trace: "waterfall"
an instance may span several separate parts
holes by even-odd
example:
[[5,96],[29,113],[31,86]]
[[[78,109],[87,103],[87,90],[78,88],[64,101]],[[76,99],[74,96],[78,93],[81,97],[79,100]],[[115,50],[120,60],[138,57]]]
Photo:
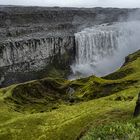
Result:
[[73,75],[69,77],[71,79],[79,77],[83,77],[91,75],[103,76],[108,74],[114,71],[121,66],[124,62],[124,58],[129,54],[134,52],[140,48],[140,22],[138,21],[135,21],[131,22],[115,23],[111,25],[105,24],[96,26],[82,30],[82,31],[75,34],[76,46],[76,62],[71,66],[73,73]]

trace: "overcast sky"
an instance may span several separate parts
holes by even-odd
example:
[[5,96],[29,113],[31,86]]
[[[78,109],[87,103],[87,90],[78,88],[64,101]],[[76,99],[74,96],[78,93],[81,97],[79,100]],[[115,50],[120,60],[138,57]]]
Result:
[[72,7],[118,7],[123,8],[121,7],[128,8],[132,8],[139,7],[140,9],[140,0],[0,0],[0,5],[24,5],[41,6],[55,6]]

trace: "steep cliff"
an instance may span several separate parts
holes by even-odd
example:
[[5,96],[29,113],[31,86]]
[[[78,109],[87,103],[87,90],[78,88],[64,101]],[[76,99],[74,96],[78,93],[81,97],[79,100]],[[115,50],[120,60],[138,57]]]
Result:
[[68,67],[75,56],[70,52],[74,52],[75,47],[74,42],[74,37],[72,36],[66,36],[64,37],[58,37],[42,38],[25,40],[15,41],[9,41],[0,45],[0,60],[1,80],[0,80],[2,84],[6,85],[9,83],[22,82],[28,80],[36,79],[41,78],[45,75],[47,76],[47,72],[49,72],[50,65],[53,64],[55,68],[59,65],[63,65],[59,68],[69,69]]

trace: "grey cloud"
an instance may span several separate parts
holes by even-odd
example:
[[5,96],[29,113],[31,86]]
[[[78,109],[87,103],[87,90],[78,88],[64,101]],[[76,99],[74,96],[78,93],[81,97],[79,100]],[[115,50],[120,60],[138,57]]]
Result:
[[138,0],[0,0],[0,5],[24,5],[41,6],[57,6],[74,7],[114,7],[127,8],[131,8],[140,7],[140,1]]

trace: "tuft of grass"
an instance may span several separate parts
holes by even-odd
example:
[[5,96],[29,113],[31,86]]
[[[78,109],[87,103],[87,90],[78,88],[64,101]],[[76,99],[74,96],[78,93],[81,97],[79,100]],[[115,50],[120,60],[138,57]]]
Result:
[[117,139],[122,140],[139,140],[140,138],[140,118],[138,118],[133,120],[131,119],[132,120],[112,122],[108,124],[95,127],[90,130],[81,140],[113,140]]

